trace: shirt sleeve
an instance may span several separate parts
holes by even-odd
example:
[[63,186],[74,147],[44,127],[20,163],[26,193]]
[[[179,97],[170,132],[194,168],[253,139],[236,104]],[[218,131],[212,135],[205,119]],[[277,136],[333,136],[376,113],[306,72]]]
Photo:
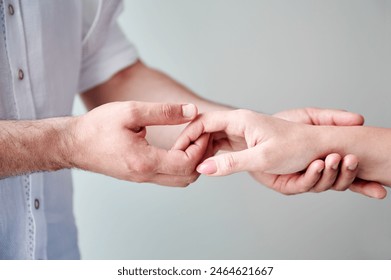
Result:
[[117,16],[122,9],[122,4],[118,7],[115,7],[112,14],[106,15],[102,14],[110,9],[104,9],[98,12],[97,18],[95,19],[87,38],[83,43],[82,61],[79,84],[79,92],[83,92],[95,86],[103,83],[110,79],[115,74],[121,70],[135,63],[138,58],[137,50],[126,38],[116,21]]

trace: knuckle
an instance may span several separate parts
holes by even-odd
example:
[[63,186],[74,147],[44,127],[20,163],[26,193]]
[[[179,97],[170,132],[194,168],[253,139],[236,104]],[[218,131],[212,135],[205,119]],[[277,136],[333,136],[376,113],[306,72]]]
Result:
[[139,109],[136,102],[132,101],[128,101],[126,107],[126,112],[129,117],[129,120],[137,120],[139,117],[139,113],[140,115]]
[[124,172],[126,180],[141,183],[149,182],[153,173],[153,166],[147,162],[139,159],[135,160],[136,159],[125,159]]
[[173,107],[169,104],[163,104],[161,108],[161,112],[162,116],[163,116],[167,119],[173,119],[171,118],[175,117],[175,111]]
[[145,174],[152,173],[153,171],[153,165],[149,163],[144,161],[139,161],[141,162],[136,162],[132,167],[132,169],[135,173],[140,174]]
[[126,109],[131,113],[137,110],[137,106],[136,102],[132,101],[128,101],[126,104]]
[[236,110],[236,111],[241,118],[246,119],[251,118],[253,116],[254,112],[250,110],[244,109],[240,109]]
[[235,159],[232,154],[226,154],[223,158],[223,162],[222,171],[225,172],[231,172],[236,167],[236,163]]

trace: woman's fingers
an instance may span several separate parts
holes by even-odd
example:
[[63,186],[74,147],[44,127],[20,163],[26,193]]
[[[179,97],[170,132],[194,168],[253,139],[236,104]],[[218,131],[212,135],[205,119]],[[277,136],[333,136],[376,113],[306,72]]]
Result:
[[343,158],[342,162],[339,175],[332,188],[333,190],[340,191],[344,191],[348,189],[355,179],[358,173],[358,158],[354,155],[347,155]]

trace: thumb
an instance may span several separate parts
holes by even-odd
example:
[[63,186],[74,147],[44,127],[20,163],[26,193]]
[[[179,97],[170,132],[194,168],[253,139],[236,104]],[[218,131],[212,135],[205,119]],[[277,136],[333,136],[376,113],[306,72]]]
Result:
[[380,184],[376,182],[372,182],[359,179],[356,179],[349,188],[351,191],[365,195],[369,197],[380,199],[381,199],[385,198],[387,194],[387,190]]
[[131,111],[131,125],[140,127],[154,125],[171,125],[182,124],[188,122],[192,120],[197,116],[198,112],[196,106],[192,104],[175,104],[159,103],[137,102],[133,102],[133,107]]
[[223,176],[228,175],[242,171],[250,171],[254,169],[253,162],[255,161],[250,159],[254,157],[254,152],[250,149],[246,149],[246,150],[221,154],[207,159],[203,162],[197,166],[197,172],[207,175],[216,176]]
[[362,115],[342,110],[328,109],[309,108],[306,110],[310,118],[314,124],[319,125],[337,125],[342,126],[359,125],[363,125],[364,121],[364,117]]

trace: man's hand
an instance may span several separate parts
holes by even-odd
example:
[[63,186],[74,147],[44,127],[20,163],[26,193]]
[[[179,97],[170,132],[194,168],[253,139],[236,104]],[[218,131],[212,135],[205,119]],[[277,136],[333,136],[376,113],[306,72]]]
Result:
[[98,107],[83,116],[77,117],[74,127],[73,158],[73,164],[80,168],[125,180],[137,182],[149,182],[171,186],[186,186],[196,180],[199,175],[194,169],[205,154],[208,145],[209,135],[201,136],[184,150],[165,150],[149,145],[145,138],[146,134],[146,126],[157,125],[172,125],[185,123],[191,121],[197,114],[197,108],[191,104],[187,105],[131,102],[113,102]]
[[[190,143],[205,133],[214,133],[218,131],[216,144],[220,149],[237,151],[230,153],[222,154],[206,160],[196,169],[201,173],[217,176],[229,174],[240,171],[251,171],[256,179],[268,186],[280,192],[288,194],[301,193],[307,191],[322,191],[329,182],[334,182],[332,176],[335,172],[327,171],[325,179],[321,179],[321,174],[324,169],[324,162],[317,158],[323,158],[328,155],[320,154],[313,140],[311,126],[290,122],[244,110],[238,110],[227,112],[215,112],[202,115],[187,127],[177,142],[174,148],[184,149]],[[343,172],[349,174],[347,167],[352,168],[353,179],[348,176],[341,184],[337,182],[337,186],[349,184],[348,180],[353,180],[356,174],[357,164],[357,158],[348,155],[343,161],[341,168]],[[361,193],[375,197],[385,197],[385,189],[377,183],[371,183],[370,187],[371,191]],[[334,167],[341,160],[338,155],[331,154],[326,158],[327,166]],[[362,182],[356,190],[364,190]],[[302,174],[298,172],[306,169],[306,173]],[[352,124],[350,119],[345,122]]]

